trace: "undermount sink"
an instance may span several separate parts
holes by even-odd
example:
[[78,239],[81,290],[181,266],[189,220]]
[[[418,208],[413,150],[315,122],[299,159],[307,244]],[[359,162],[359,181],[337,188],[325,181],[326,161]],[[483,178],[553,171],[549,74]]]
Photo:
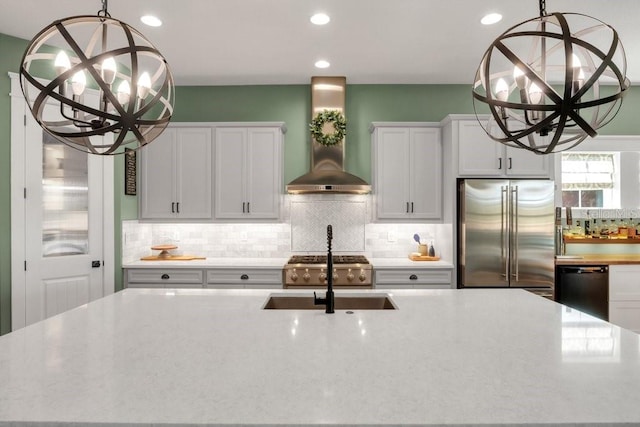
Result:
[[[351,295],[335,295],[335,310],[394,310],[398,308],[387,294],[374,294],[368,295],[355,294]],[[301,295],[271,294],[262,309],[299,310],[325,310],[325,305],[314,305],[313,295]]]

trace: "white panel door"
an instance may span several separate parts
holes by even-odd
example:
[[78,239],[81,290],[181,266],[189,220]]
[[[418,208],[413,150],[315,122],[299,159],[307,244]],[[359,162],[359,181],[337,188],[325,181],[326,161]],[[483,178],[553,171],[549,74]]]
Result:
[[176,129],[167,128],[156,140],[142,148],[140,153],[141,171],[140,181],[142,186],[140,193],[140,218],[145,219],[154,219],[173,218],[175,214],[175,190],[174,186],[175,180],[175,153]]
[[459,162],[458,171],[459,176],[490,176],[495,177],[504,175],[506,166],[504,163],[504,145],[492,140],[486,133],[478,122],[469,120],[469,121],[459,121],[458,162]]
[[176,180],[177,195],[176,202],[176,211],[180,219],[206,219],[211,218],[212,204],[212,181],[211,177],[212,155],[211,128],[183,128],[178,131],[175,151],[177,167]]
[[[103,296],[103,179],[104,157],[87,154],[66,146],[44,132],[29,114],[25,134],[25,182],[26,186],[25,219],[26,268],[25,273],[25,324],[28,325]],[[57,113],[53,107],[47,106],[44,113],[52,115]]]
[[236,218],[246,212],[246,200],[244,179],[245,175],[245,166],[244,157],[247,132],[246,128],[217,128],[215,132],[215,154],[215,218]]
[[248,141],[246,158],[247,172],[247,213],[253,218],[279,218],[279,196],[281,189],[280,175],[279,146],[278,140],[280,131],[275,128],[250,128],[248,132]]
[[405,218],[410,210],[410,174],[408,168],[410,161],[409,147],[410,133],[408,128],[380,128],[378,132],[377,139],[375,171],[376,176],[375,185],[375,190],[377,197],[377,218]]
[[510,147],[506,147],[506,174],[508,175],[520,177],[537,177],[548,178],[550,174],[550,159],[553,159],[553,155],[539,155],[524,149]]
[[440,132],[438,128],[411,128],[410,132],[411,140],[410,168],[411,174],[411,217],[423,219],[439,219],[441,215],[441,195],[442,181],[441,168],[442,158],[441,151]]

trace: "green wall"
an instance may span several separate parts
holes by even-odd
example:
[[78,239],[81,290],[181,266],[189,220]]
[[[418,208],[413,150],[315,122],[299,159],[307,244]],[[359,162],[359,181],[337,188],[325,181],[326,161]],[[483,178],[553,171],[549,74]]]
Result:
[[[310,158],[308,124],[310,120],[310,85],[306,85],[194,87],[177,87],[174,122],[284,121],[288,130],[285,139],[285,183],[309,171]],[[345,169],[370,181],[370,134],[368,128],[372,121],[440,121],[449,113],[466,114],[473,113],[470,85],[348,85],[346,95],[347,139]],[[26,41],[0,34],[0,272],[0,334],[10,331],[10,123],[9,78],[6,72],[18,72],[20,59],[27,45]],[[137,197],[124,195],[124,170],[122,158],[115,157],[115,228],[116,290],[122,289],[121,259],[121,220],[137,218]],[[640,134],[640,121],[635,117],[640,109],[640,92],[637,88],[629,93],[616,119],[600,131],[604,134]]]
[[10,108],[10,88],[11,84],[8,72],[18,72],[20,61],[28,43],[27,41],[10,37],[0,34],[0,334],[10,332],[11,316],[11,209],[10,203],[11,189],[10,137],[11,133],[10,124],[11,113]]

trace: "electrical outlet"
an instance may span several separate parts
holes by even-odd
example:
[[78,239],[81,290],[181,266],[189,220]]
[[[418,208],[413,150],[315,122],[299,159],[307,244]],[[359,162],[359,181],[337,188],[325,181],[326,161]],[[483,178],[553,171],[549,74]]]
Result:
[[239,238],[241,242],[247,242],[248,240],[248,236],[247,232],[240,232],[239,234]]
[[387,236],[387,241],[390,242],[395,242],[397,241],[397,237],[394,231],[388,231]]

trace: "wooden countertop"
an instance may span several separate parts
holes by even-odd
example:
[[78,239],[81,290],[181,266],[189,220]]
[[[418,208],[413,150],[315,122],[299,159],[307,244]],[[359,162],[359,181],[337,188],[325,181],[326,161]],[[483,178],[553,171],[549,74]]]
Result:
[[588,255],[574,255],[556,256],[555,265],[579,265],[600,264],[609,265],[632,264],[640,264],[640,254],[592,254]]
[[580,238],[563,236],[563,239],[566,244],[640,244],[640,236],[629,237],[625,238],[620,237],[600,238],[584,237]]

